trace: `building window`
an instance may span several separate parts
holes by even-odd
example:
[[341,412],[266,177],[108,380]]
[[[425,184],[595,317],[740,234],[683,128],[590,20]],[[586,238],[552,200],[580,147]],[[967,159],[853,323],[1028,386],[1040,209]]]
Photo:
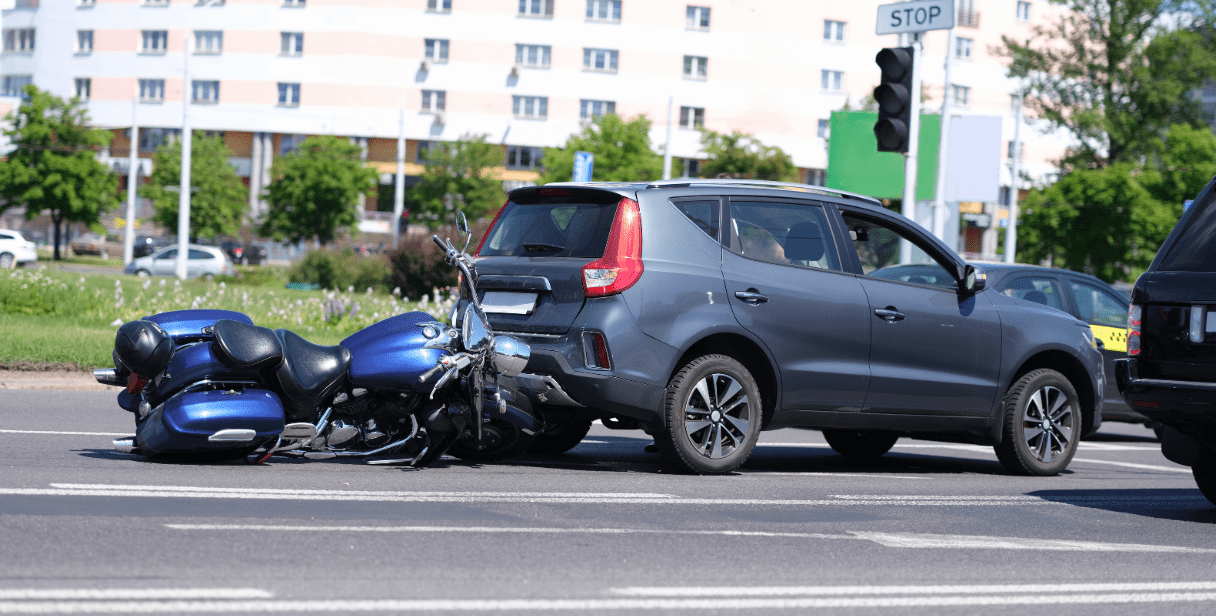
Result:
[[539,147],[519,146],[508,146],[506,153],[506,161],[505,165],[508,169],[525,170],[532,170],[542,167],[544,149]]
[[77,78],[74,80],[75,84],[75,97],[83,101],[88,101],[91,97],[91,78]]
[[586,19],[590,21],[620,22],[621,18],[621,0],[587,0]]
[[78,7],[91,7],[95,6],[96,0],[77,0],[76,5]]
[[807,169],[806,178],[806,184],[814,186],[826,186],[826,170],[822,169]]
[[704,122],[704,108],[686,107],[680,107],[680,114],[679,125],[681,128],[698,129],[703,128]]
[[840,21],[824,20],[824,40],[833,43],[845,43],[845,34],[846,22]]
[[278,83],[278,105],[281,106],[295,107],[299,105],[300,99],[300,83]]
[[686,10],[686,29],[693,30],[709,30],[710,26],[710,15],[711,9],[708,7],[695,6],[689,5]]
[[[180,135],[180,129],[162,128],[139,128],[139,151],[148,152],[154,151],[161,147],[175,142]],[[129,129],[126,136],[130,138]]]
[[308,135],[300,134],[283,134],[280,136],[279,149],[279,155],[284,156],[296,151],[305,140]]
[[416,149],[416,161],[419,163],[425,163],[427,160],[429,151],[433,144],[429,141],[418,141]]
[[197,54],[218,54],[222,53],[223,43],[223,31],[195,31],[195,43],[194,52]]
[[960,107],[968,107],[969,105],[970,87],[957,85],[951,85],[951,95],[953,104]]
[[8,29],[4,30],[4,52],[10,52],[26,53],[35,51],[35,29],[31,28],[23,28],[21,29]]
[[618,50],[584,48],[584,53],[583,64],[584,70],[600,72],[607,72],[616,73],[618,68]]
[[163,79],[139,79],[139,93],[140,102],[149,103],[160,103],[164,101],[164,95],[165,85]]
[[531,68],[539,68],[546,69],[550,67],[551,50],[551,46],[545,45],[536,45],[516,44],[516,50],[515,63],[520,66]]
[[303,51],[303,33],[297,32],[281,32],[281,55],[286,56],[301,56]]
[[94,30],[78,30],[76,40],[76,53],[81,54],[88,54],[93,52],[94,44]]
[[164,54],[167,50],[167,45],[168,33],[164,30],[144,30],[141,34],[141,38],[142,44],[141,49],[142,53],[149,54]]
[[166,7],[170,4],[169,0],[144,0],[143,3],[144,6],[162,7]]
[[284,0],[283,7],[294,7],[301,8],[306,6],[306,0]]
[[445,39],[425,39],[424,44],[424,57],[429,60],[436,63],[447,63],[449,55],[449,40]]
[[826,119],[818,119],[817,137],[826,139],[829,134],[830,125],[830,121]]
[[682,177],[699,177],[701,172],[701,167],[702,161],[697,159],[683,159],[682,167],[683,169]]
[[955,42],[955,57],[959,59],[970,60],[972,57],[973,39],[970,38],[956,37]]
[[[1008,141],[1007,144],[1007,158],[1013,158],[1016,150],[1014,141]],[[1021,150],[1021,154],[1024,155],[1024,146]],[[1024,156],[1019,156],[1020,161]]]
[[543,120],[547,118],[548,97],[530,96],[523,96],[515,95],[513,98],[513,113],[516,118],[525,119],[534,119]]
[[214,104],[219,102],[219,81],[196,80],[192,82],[192,102],[206,104]]
[[683,75],[686,79],[704,80],[707,79],[707,57],[689,56],[684,56]]
[[32,75],[5,75],[0,88],[0,95],[13,97],[18,96],[24,99],[27,98],[27,94],[21,90],[27,85],[32,83]]
[[451,13],[451,0],[427,0],[427,11],[432,12]]
[[519,0],[519,16],[539,18],[552,18],[553,12],[553,0]]
[[1016,16],[1018,21],[1026,22],[1030,21],[1031,3],[1027,1],[1017,1]]
[[615,101],[606,101],[582,99],[580,102],[580,120],[587,120],[601,117],[607,114],[615,114]]
[[427,112],[442,111],[446,109],[446,91],[440,90],[422,90],[421,110]]
[[821,90],[829,92],[840,92],[842,89],[843,71],[821,70]]

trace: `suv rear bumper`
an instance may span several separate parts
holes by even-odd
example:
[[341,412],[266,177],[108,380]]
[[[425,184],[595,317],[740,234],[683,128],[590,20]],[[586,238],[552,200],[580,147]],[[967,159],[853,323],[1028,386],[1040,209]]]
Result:
[[1216,427],[1216,382],[1166,380],[1166,379],[1139,378],[1137,361],[1133,358],[1114,360],[1116,385],[1130,407],[1149,418],[1174,427],[1197,425]]

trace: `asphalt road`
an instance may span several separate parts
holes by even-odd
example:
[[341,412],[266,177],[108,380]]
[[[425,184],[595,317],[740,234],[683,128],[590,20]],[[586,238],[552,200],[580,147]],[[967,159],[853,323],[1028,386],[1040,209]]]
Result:
[[979,613],[1213,613],[1216,609],[1216,509],[1195,488],[1189,470],[1164,460],[1149,430],[1115,423],[1084,444],[1066,474],[1048,479],[1006,476],[989,448],[903,440],[883,459],[865,464],[847,461],[827,448],[818,432],[791,429],[767,433],[741,473],[724,477],[690,477],[666,473],[640,432],[614,432],[597,425],[586,441],[568,454],[481,465],[446,459],[424,471],[347,461],[273,459],[268,465],[155,463],[113,451],[109,440],[131,431],[131,420],[109,393],[4,390],[0,403],[0,613],[635,613]]

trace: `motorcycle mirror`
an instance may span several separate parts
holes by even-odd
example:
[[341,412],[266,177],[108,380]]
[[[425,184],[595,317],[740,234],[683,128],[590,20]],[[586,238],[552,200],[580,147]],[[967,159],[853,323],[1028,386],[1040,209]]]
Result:
[[465,350],[469,352],[478,352],[491,338],[490,329],[483,314],[471,301],[464,312],[462,327],[462,339]]
[[465,244],[461,252],[466,252],[468,247],[471,242],[471,233],[467,218],[463,211],[457,212],[457,228],[459,235],[465,238]]

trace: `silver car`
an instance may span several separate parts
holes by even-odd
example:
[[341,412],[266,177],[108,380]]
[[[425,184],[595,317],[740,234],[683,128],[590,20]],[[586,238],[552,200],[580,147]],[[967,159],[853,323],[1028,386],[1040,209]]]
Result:
[[[190,244],[187,262],[187,276],[191,278],[200,277],[210,279],[218,275],[235,275],[236,271],[222,250],[216,247]],[[147,256],[135,259],[124,269],[125,273],[142,276],[161,275],[175,275],[178,250],[177,244],[161,249]]]

